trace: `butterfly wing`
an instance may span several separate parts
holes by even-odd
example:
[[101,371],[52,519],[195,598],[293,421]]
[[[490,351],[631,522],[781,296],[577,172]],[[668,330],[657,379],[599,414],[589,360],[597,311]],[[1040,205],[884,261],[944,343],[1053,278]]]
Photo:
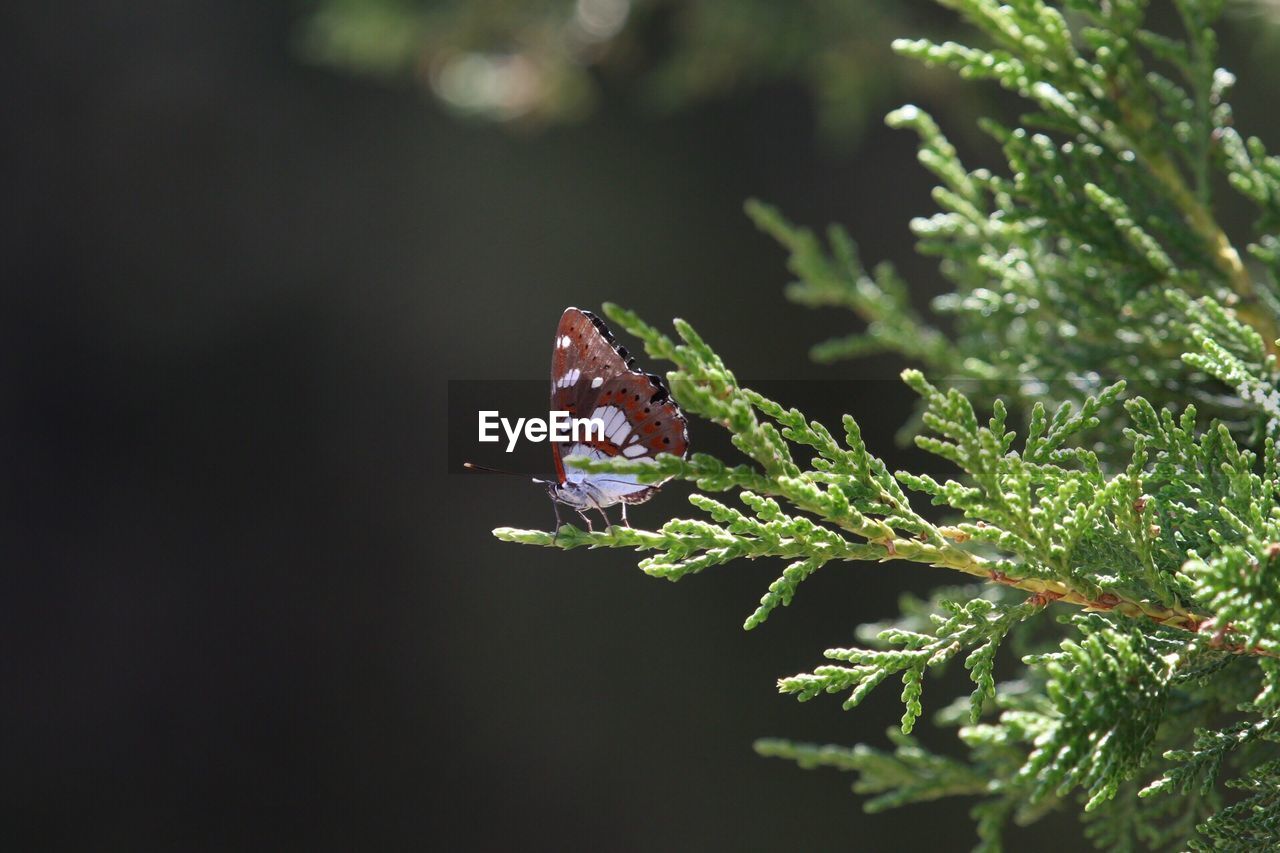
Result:
[[[570,306],[563,314],[557,327],[551,366],[551,410],[566,411],[573,419],[591,417],[603,383],[614,379],[630,369],[625,348],[614,348],[611,333],[601,331],[603,324],[592,314]],[[553,441],[552,449],[558,482],[564,483],[566,478],[562,458],[571,454],[566,452],[567,443]]]
[[619,345],[601,319],[591,313],[571,307],[565,311],[558,326],[552,361],[552,409],[570,412],[570,417],[599,419],[604,426],[603,438],[597,435],[580,442],[552,442],[552,449],[558,480],[562,485],[567,479],[589,482],[608,502],[640,503],[653,495],[659,484],[639,484],[634,474],[592,474],[564,464],[565,456],[583,456],[602,459],[620,457],[630,459],[651,458],[662,452],[685,456],[688,446],[686,420],[659,377],[641,372],[624,346]]

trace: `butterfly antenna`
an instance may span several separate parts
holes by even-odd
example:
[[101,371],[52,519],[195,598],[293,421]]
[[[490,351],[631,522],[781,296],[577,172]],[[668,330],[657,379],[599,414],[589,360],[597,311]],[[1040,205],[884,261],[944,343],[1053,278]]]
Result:
[[479,472],[497,474],[531,479],[536,483],[545,483],[550,481],[522,473],[478,465],[470,462],[464,462],[462,467]]

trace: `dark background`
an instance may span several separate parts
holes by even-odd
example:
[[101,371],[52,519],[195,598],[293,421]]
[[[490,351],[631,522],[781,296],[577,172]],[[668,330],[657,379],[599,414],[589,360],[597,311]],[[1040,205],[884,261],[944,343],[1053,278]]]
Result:
[[[929,177],[914,163],[913,137],[873,125],[857,147],[836,154],[816,138],[805,93],[781,84],[659,120],[610,101],[587,123],[526,136],[452,119],[410,85],[380,85],[296,62],[289,9],[261,3],[129,3],[11,8],[5,69],[5,217],[0,337],[4,428],[3,753],[0,841],[7,849],[755,849],[962,850],[974,843],[964,801],[865,816],[845,777],[756,758],[749,745],[759,735],[878,746],[901,711],[891,684],[853,713],[829,697],[804,705],[775,693],[774,679],[817,665],[822,648],[850,644],[856,624],[893,615],[899,592],[953,579],[910,565],[831,565],[804,585],[795,604],[749,634],[739,626],[782,565],[737,563],[672,586],[642,576],[629,553],[541,551],[496,542],[491,527],[548,525],[547,498],[527,483],[449,473],[449,380],[545,380],[554,325],[564,306],[620,301],[658,324],[675,315],[691,320],[740,375],[829,421],[850,410],[892,466],[923,464],[892,443],[911,406],[890,359],[822,369],[806,359],[809,344],[852,327],[849,317],[787,304],[783,253],[740,214],[744,197],[762,196],[805,223],[845,222],[871,262],[892,257],[927,296],[938,276],[911,253],[908,218],[931,210]],[[1015,845],[1080,847],[1073,820],[1014,835]],[[645,527],[689,511],[677,484],[632,516]],[[934,711],[962,691],[960,672],[927,686]],[[693,423],[694,448],[719,448],[714,426]],[[925,739],[945,747],[951,735],[922,728]],[[783,380],[854,379],[837,387]],[[490,445],[479,462],[506,463]]]

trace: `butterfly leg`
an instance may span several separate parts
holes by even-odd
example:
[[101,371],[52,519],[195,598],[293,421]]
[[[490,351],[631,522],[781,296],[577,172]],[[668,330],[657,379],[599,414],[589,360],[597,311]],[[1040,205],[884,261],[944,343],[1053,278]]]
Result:
[[583,509],[578,509],[577,512],[587,525],[588,532],[595,532],[590,518]]
[[553,544],[558,537],[558,534],[562,523],[558,507],[558,503],[554,498],[551,500],[553,507],[553,511],[555,515],[555,519],[553,531]]
[[627,515],[626,507],[627,505],[625,501],[620,504],[621,508],[621,520],[624,527],[631,528]]
[[612,527],[612,523],[604,509],[601,507],[597,507],[597,509],[604,521],[605,527],[605,531]]

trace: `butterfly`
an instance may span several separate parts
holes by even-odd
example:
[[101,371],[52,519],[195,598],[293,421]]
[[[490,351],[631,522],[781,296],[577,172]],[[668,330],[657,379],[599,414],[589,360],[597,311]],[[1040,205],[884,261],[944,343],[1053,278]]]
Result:
[[685,457],[688,451],[687,421],[660,377],[642,372],[625,347],[619,344],[601,318],[590,312],[569,306],[564,312],[557,327],[551,366],[551,410],[568,412],[570,417],[598,419],[604,426],[602,437],[598,431],[581,441],[551,442],[557,480],[545,482],[556,513],[556,530],[560,527],[559,504],[573,508],[593,530],[587,511],[595,508],[610,526],[604,508],[621,503],[622,524],[629,526],[625,507],[649,500],[662,483],[641,484],[634,473],[590,473],[573,464],[568,457],[582,457],[597,460],[611,459],[642,460],[664,453]]

